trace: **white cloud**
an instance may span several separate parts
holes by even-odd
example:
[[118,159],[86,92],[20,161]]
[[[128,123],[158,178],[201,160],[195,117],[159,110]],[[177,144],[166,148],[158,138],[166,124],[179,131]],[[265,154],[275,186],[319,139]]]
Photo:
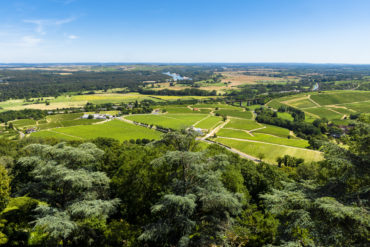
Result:
[[34,37],[35,36],[23,36],[21,40],[21,45],[23,46],[32,47],[38,45],[41,41],[42,43],[42,39]]
[[78,39],[78,36],[74,35],[70,35],[69,34],[68,39],[75,40],[73,39]]
[[46,34],[45,27],[50,26],[58,26],[69,23],[75,20],[76,19],[72,17],[70,18],[63,19],[57,20],[40,19],[28,20],[23,20],[23,22],[32,24],[36,25],[36,27],[35,31],[38,33],[43,35]]

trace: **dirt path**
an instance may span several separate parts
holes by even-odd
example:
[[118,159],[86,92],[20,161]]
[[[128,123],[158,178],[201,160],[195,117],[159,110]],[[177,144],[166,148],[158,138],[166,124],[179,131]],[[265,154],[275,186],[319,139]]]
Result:
[[227,120],[215,128],[210,132],[206,135],[203,137],[199,139],[204,140],[212,136],[216,133],[227,124],[230,120],[228,118]]
[[259,130],[267,128],[265,127],[267,126],[263,126],[263,127],[250,130],[248,131],[251,132]]
[[331,111],[340,115],[343,117],[344,114],[334,110],[330,108],[325,107],[327,110]]
[[207,115],[207,116],[201,119],[193,124],[194,127],[199,123],[208,118],[212,116],[211,115]]
[[319,107],[321,107],[321,105],[316,102],[315,101],[311,99],[311,95],[308,95],[308,100],[309,100],[313,103]]

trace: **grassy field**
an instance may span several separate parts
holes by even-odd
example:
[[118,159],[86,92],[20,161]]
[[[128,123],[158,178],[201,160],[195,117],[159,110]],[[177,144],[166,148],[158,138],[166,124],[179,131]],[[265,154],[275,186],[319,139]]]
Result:
[[163,106],[157,107],[162,110],[164,109],[169,113],[189,113],[187,114],[196,113],[207,114],[212,110],[207,109],[203,109],[193,110],[185,105],[167,105]]
[[278,112],[278,117],[284,119],[291,121],[295,120],[294,119],[291,115],[290,113],[286,112]]
[[221,129],[218,133],[217,131],[217,136],[228,137],[234,138],[251,140],[269,143],[285,145],[295,147],[305,148],[309,146],[308,142],[307,140],[299,139],[291,139],[280,137],[274,136],[267,134],[257,133],[253,133],[253,136],[245,132],[245,131],[229,129]]
[[235,106],[224,104],[219,103],[215,103],[213,104],[199,104],[191,105],[192,108],[210,108],[214,110],[216,109],[214,108],[225,109],[233,109],[240,110],[240,108]]
[[210,116],[210,117],[204,119],[197,123],[194,127],[200,128],[203,129],[211,129],[216,126],[216,125],[222,121],[221,117],[214,116]]
[[32,119],[19,119],[21,120],[16,120],[12,121],[14,127],[19,128],[26,127],[24,126],[36,125],[36,121]]
[[267,128],[262,128],[252,132],[255,133],[253,132],[260,133],[261,133],[273,135],[281,137],[286,137],[290,135],[290,131],[287,129],[271,125],[263,125]]
[[207,117],[207,115],[203,114],[163,114],[159,115],[149,114],[146,114],[142,115],[134,115],[126,116],[125,118],[129,120],[147,124],[162,126],[168,128],[179,129],[189,127],[193,125],[199,121]]
[[316,102],[321,105],[333,105],[340,104],[357,102],[370,100],[370,92],[362,91],[337,91],[335,92],[326,92],[318,94],[315,94],[311,95],[311,99],[312,99]]
[[289,103],[292,106],[298,108],[306,108],[313,107],[317,106],[317,105],[313,103],[313,102],[308,99],[303,99]]
[[216,141],[250,155],[256,157],[261,153],[265,155],[264,161],[272,164],[276,164],[276,158],[281,156],[288,155],[293,156],[299,158],[303,158],[307,162],[318,161],[322,159],[322,154],[319,152],[307,149],[296,148],[292,147],[281,146],[273,144],[257,143],[253,142],[241,141],[234,140],[222,138],[218,138],[214,141]]
[[240,110],[224,109],[219,110],[215,111],[215,113],[219,113],[221,115],[225,115],[225,116],[241,118],[250,119],[253,117],[252,112],[248,111],[244,111],[244,112]]
[[362,102],[347,104],[343,104],[343,106],[347,107],[349,109],[353,110],[357,112],[370,113],[370,101],[365,101],[367,102]]
[[324,117],[332,121],[338,122],[346,115],[348,116],[357,113],[370,113],[370,92],[366,91],[356,91],[353,90],[349,91],[338,91],[314,92],[287,96],[272,100],[267,105],[277,110],[282,105],[289,105],[300,109],[306,112],[306,122],[311,122],[315,119]]
[[313,114],[320,117],[320,118],[324,118],[324,117],[328,119],[329,120],[335,119],[339,119],[344,115],[340,114],[339,114],[324,107],[317,107],[315,108],[311,108],[305,109],[305,111]]
[[118,120],[113,120],[106,123],[94,125],[84,125],[69,127],[58,128],[32,133],[31,136],[38,137],[52,137],[64,139],[69,140],[84,140],[93,139],[99,137],[104,137],[113,138],[122,141],[126,140],[142,138],[153,139],[160,139],[161,133],[154,130],[139,126],[131,124]]
[[253,120],[239,119],[232,118],[229,123],[228,122],[225,128],[230,128],[246,130],[251,130],[263,127],[264,126],[260,124]]

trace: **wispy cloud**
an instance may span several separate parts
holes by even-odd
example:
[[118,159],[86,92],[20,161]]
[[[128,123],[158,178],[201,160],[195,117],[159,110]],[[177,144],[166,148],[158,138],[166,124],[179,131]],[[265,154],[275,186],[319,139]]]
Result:
[[42,39],[32,36],[23,36],[21,40],[21,41],[20,45],[23,46],[32,47],[38,45],[41,41],[42,43]]
[[78,39],[78,36],[74,35],[68,35],[68,39],[75,40],[73,39]]
[[23,22],[32,24],[36,25],[36,27],[35,31],[38,33],[43,35],[46,34],[45,28],[47,27],[54,26],[61,26],[61,25],[69,23],[75,20],[76,19],[72,17],[70,18],[62,19],[58,20],[42,19],[36,19],[30,20],[32,19],[24,20],[23,21]]

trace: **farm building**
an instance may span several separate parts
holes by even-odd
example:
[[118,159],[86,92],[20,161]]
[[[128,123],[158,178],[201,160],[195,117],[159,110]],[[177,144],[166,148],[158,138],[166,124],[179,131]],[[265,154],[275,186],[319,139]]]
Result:
[[112,118],[112,116],[108,114],[84,114],[81,118],[84,119],[89,119],[89,116],[91,115],[93,117],[90,117],[92,119],[108,119]]
[[33,133],[37,131],[36,128],[30,128],[26,130],[25,133],[28,134],[29,134]]

